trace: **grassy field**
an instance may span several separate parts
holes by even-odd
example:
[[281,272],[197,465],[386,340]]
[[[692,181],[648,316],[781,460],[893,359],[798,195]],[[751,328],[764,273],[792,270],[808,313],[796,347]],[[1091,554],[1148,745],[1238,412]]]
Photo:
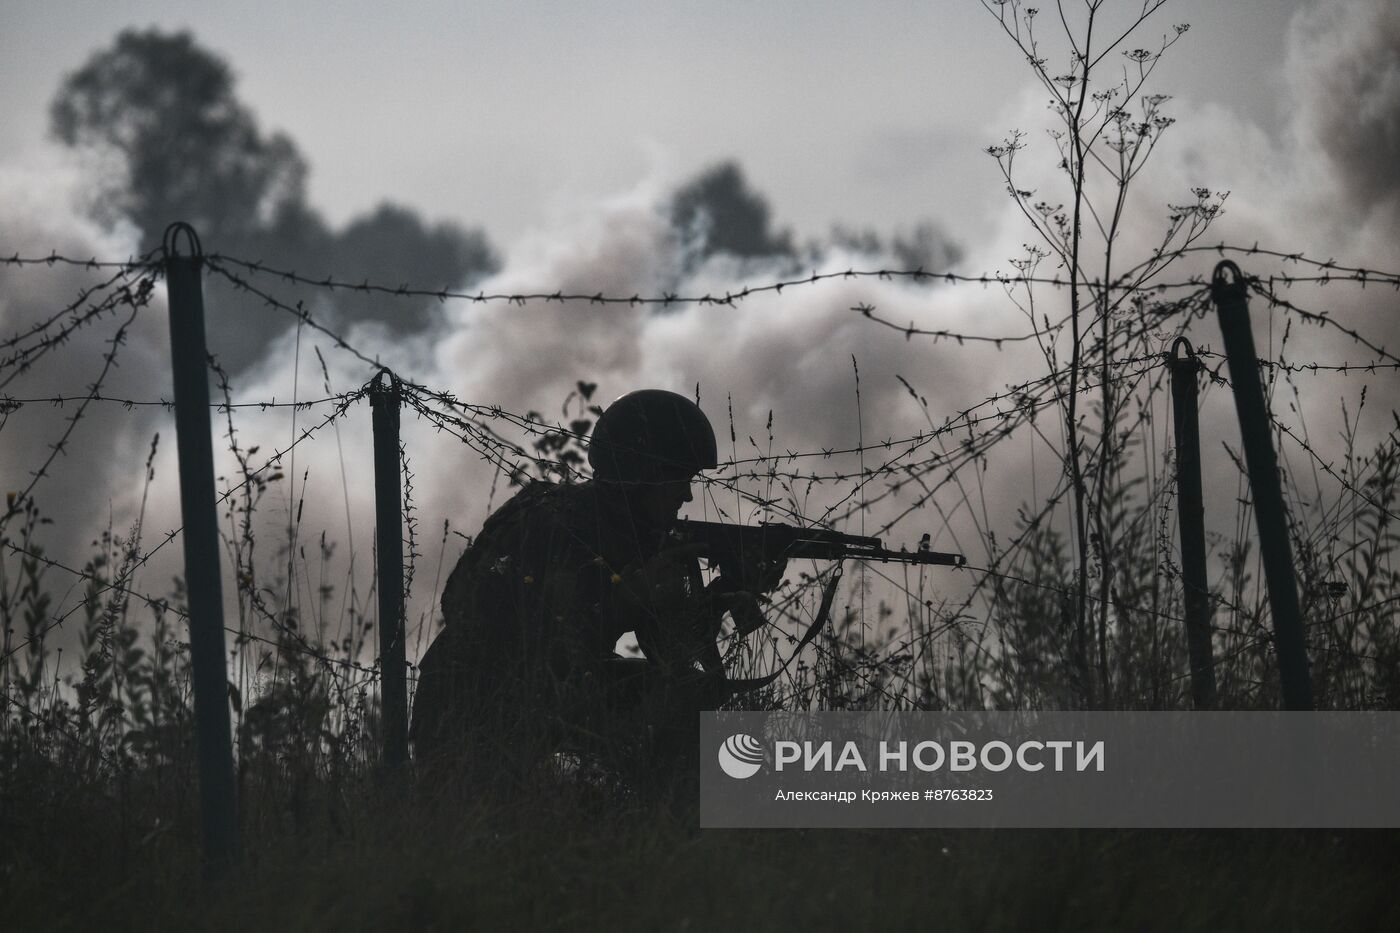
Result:
[[202,880],[191,795],[151,783],[127,787],[121,799],[55,779],[5,801],[0,871],[0,926],[8,931],[151,928],[268,930],[375,929],[707,930],[711,929],[1188,930],[1380,930],[1400,927],[1400,904],[1393,892],[1400,837],[1396,832],[1192,831],[719,831],[698,829],[693,811],[660,804],[618,805],[566,787],[504,797],[467,797],[433,784],[408,781],[334,792],[320,784],[244,812],[242,863],[216,883]]

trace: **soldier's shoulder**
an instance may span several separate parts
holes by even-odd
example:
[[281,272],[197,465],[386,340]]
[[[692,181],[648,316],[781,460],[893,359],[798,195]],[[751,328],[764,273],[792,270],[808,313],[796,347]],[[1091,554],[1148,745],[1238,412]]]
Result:
[[591,483],[565,484],[536,483],[523,489],[487,519],[473,549],[478,550],[499,546],[512,547],[523,537],[537,540],[562,534],[575,539],[590,540],[595,536],[598,523],[596,493]]
[[499,520],[518,519],[548,519],[588,511],[595,501],[593,483],[554,484],[543,482],[534,482],[522,489],[488,519],[487,525]]
[[484,572],[499,573],[509,564],[527,561],[538,549],[538,542],[568,537],[557,532],[567,529],[575,510],[576,494],[565,486],[536,482],[526,485],[490,514],[449,575],[444,591],[444,605],[449,600],[449,594],[471,587],[474,579]]

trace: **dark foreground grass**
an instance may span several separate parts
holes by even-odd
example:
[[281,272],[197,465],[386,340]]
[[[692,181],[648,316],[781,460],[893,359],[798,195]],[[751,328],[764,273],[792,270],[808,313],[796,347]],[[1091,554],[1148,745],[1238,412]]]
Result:
[[1395,868],[1400,865],[1400,833],[1305,831],[725,831],[697,829],[693,811],[662,804],[620,804],[570,789],[478,798],[423,782],[280,796],[277,807],[250,808],[244,818],[245,851],[241,864],[218,883],[203,882],[188,795],[172,798],[150,785],[116,797],[72,787],[37,800],[6,799],[0,858],[0,929],[9,931],[64,929],[395,930],[775,930],[1400,930]]

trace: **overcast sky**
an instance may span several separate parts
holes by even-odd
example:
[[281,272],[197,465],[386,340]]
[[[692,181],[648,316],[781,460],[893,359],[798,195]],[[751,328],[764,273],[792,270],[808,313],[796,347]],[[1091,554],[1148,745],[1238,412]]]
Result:
[[[721,158],[736,156],[774,207],[778,223],[815,236],[836,221],[886,230],[936,218],[952,229],[986,230],[987,207],[1002,197],[992,162],[979,151],[1007,130],[1007,107],[1031,79],[1014,49],[977,0],[834,2],[615,0],[608,2],[315,0],[194,4],[172,0],[2,0],[4,26],[0,39],[0,159],[40,159],[48,104],[61,78],[125,27],[186,28],[235,67],[239,93],[268,129],[287,131],[311,161],[310,201],[337,222],[388,198],[430,215],[483,225],[499,242],[547,222],[560,207],[627,189],[648,172],[682,178]],[[1218,102],[1275,131],[1281,124],[1285,36],[1298,0],[1172,0],[1142,35],[1145,43],[1182,21],[1194,27],[1178,50],[1164,60],[1156,86],[1190,105]],[[1109,7],[1132,8],[1135,0],[1112,0]]]

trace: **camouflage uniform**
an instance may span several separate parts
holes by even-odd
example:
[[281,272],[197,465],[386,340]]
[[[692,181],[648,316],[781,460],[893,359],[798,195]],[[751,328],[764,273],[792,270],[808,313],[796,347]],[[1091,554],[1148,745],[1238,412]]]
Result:
[[[586,482],[566,485],[530,484],[494,513],[449,576],[442,598],[445,627],[422,658],[411,734],[419,757],[447,754],[486,741],[509,742],[518,730],[546,727],[560,743],[653,713],[642,709],[649,703],[695,711],[715,703],[717,672],[702,673],[693,662],[714,647],[715,614],[705,612],[696,560],[675,562],[675,581],[692,611],[683,618],[661,618],[638,607],[634,569],[656,558],[668,544],[667,529],[641,526],[616,485]],[[647,660],[619,658],[613,651],[618,638],[634,629]]]

